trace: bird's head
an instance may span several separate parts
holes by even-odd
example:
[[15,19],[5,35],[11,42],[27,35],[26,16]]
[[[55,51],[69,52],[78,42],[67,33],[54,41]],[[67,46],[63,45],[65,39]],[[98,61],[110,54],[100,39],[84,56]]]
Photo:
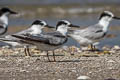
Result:
[[105,11],[100,15],[99,20],[109,21],[108,22],[112,20],[113,19],[120,19],[120,18],[115,16],[112,12],[108,11]]
[[65,33],[67,33],[69,28],[74,27],[78,27],[78,26],[71,24],[72,23],[66,20],[62,20],[58,21],[58,22],[56,26],[56,30],[60,32],[65,35],[67,34]]
[[3,15],[9,16],[7,15],[13,14],[17,14],[17,12],[15,12],[6,7],[0,9],[0,13],[1,17]]

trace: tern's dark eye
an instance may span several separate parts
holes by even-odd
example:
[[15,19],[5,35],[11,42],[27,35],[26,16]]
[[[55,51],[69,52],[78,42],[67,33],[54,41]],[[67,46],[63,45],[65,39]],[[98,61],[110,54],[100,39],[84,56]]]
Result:
[[45,24],[42,23],[38,23],[43,26]]

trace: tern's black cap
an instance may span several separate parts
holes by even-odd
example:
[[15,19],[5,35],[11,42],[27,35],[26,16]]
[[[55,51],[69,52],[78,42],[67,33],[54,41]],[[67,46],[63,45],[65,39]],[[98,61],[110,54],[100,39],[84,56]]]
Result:
[[17,12],[15,12],[6,7],[4,7],[0,9],[0,15],[5,14],[3,13],[9,12],[11,14],[17,14]]
[[71,23],[69,21],[65,20],[62,20],[58,21],[58,22],[56,26],[56,30],[60,25],[70,25]]
[[103,17],[108,16],[109,17],[113,17],[113,16],[112,12],[108,11],[104,11],[103,14],[102,12],[99,18],[99,20]]
[[31,24],[34,25],[47,25],[47,23],[45,21],[41,20],[36,20]]

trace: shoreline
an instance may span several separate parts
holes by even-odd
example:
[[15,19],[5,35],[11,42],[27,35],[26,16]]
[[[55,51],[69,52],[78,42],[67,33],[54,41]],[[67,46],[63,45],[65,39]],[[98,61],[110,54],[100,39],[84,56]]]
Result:
[[[92,51],[92,53],[88,51],[83,52],[79,51],[79,49],[73,46],[77,51],[74,52],[74,55],[71,55],[68,49],[67,49],[63,51],[63,49],[59,49],[55,51],[56,58],[57,62],[48,62],[47,57],[45,52],[42,53],[38,51],[34,48],[31,49],[32,55],[32,57],[25,57],[24,55],[23,48],[16,48],[15,52],[10,49],[4,48],[0,50],[0,77],[2,77],[1,80],[7,79],[10,78],[10,80],[17,79],[25,79],[40,80],[38,79],[45,80],[78,80],[83,77],[87,79],[83,79],[86,80],[103,80],[112,79],[119,80],[120,78],[120,48],[119,46],[115,46],[112,48],[103,47],[105,48],[112,52],[109,54],[105,53],[105,54],[95,52],[93,53]],[[50,52],[50,59],[53,60],[52,54]],[[3,50],[4,52],[5,53],[1,53]],[[97,55],[99,56],[96,56]]]

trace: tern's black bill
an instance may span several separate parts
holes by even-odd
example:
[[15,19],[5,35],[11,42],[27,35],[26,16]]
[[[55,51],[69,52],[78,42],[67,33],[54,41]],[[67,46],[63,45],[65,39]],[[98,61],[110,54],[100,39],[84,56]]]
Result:
[[118,17],[114,16],[113,19],[117,19],[120,20],[120,17]]
[[17,14],[17,12],[11,11],[9,12],[12,14]]
[[44,27],[52,28],[56,28],[54,26],[47,25]]
[[74,27],[79,28],[81,26],[71,24],[71,25],[68,26],[70,27]]

